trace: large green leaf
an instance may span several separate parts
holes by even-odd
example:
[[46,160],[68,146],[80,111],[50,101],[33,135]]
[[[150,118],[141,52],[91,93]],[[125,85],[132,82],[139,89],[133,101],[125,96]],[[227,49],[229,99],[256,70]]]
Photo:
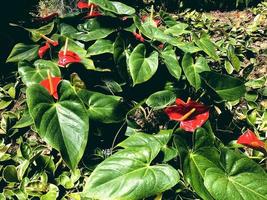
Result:
[[146,99],[146,104],[151,107],[155,109],[160,109],[164,108],[168,105],[173,104],[171,103],[175,102],[176,96],[174,92],[167,90],[163,90],[165,91],[159,91],[149,96],[147,100]]
[[30,86],[27,90],[27,101],[30,113],[34,120],[35,125],[40,136],[50,145],[61,153],[63,159],[71,170],[75,169],[83,155],[86,145],[88,136],[89,124],[88,114],[85,107],[78,97],[70,83],[66,81],[62,81],[58,90],[60,99],[55,103],[54,100],[49,94],[47,90],[41,86],[37,84]]
[[37,58],[38,54],[39,45],[28,45],[21,43],[19,43],[15,45],[12,50],[6,61],[7,62],[18,62],[24,60],[31,61]]
[[219,153],[217,149],[213,147],[204,147],[204,148],[197,149],[199,150],[193,152],[189,152],[184,161],[183,166],[183,170],[186,181],[190,184],[199,196],[204,199],[210,200],[214,199],[212,197],[206,188],[205,188],[203,179],[205,174],[205,171],[210,167],[217,167],[216,163],[218,162],[219,158]]
[[244,96],[246,91],[243,81],[237,78],[226,75],[218,74],[220,73],[213,72],[209,71],[211,72],[205,72],[201,73],[201,78],[205,84],[211,91],[217,93],[221,99],[229,101],[232,101],[237,100]]
[[87,55],[91,56],[93,55],[97,55],[107,53],[111,53],[111,54],[113,53],[113,49],[114,49],[112,41],[103,39],[99,39],[101,40],[98,40],[88,48],[87,53]]
[[135,9],[120,2],[115,1],[103,0],[91,0],[91,2],[96,4],[101,8],[104,10],[112,12],[116,14],[123,15],[131,15],[135,13]]
[[178,80],[179,80],[181,75],[182,71],[180,66],[176,55],[175,50],[174,50],[170,48],[166,48],[167,49],[163,49],[165,50],[161,52],[161,56],[170,74]]
[[197,90],[200,88],[201,84],[201,79],[199,74],[204,71],[208,71],[210,70],[208,65],[206,59],[202,57],[197,58],[196,62],[195,64],[192,57],[190,54],[186,53],[183,58],[182,63],[182,67],[186,77],[190,84],[191,85]]
[[131,76],[133,80],[134,85],[142,83],[147,81],[156,73],[158,66],[158,53],[154,50],[147,58],[146,55],[146,49],[144,44],[138,44],[140,45],[136,46],[130,56],[129,61],[129,67]]
[[231,199],[240,200],[267,200],[267,176],[264,170],[260,166],[250,159],[238,153],[228,149],[223,149],[221,156],[221,162],[222,168],[212,167],[208,168],[205,173],[204,179],[204,183],[207,188],[213,197],[217,200]]
[[79,96],[83,101],[86,106],[87,104],[90,119],[98,121],[105,123],[114,123],[122,121],[124,119],[125,115],[124,107],[121,101],[122,99],[123,98],[117,96],[107,95],[101,93],[88,91],[89,90],[80,90],[78,94]]
[[60,70],[57,65],[54,62],[45,60],[37,60],[32,64],[26,61],[23,61],[19,62],[18,67],[18,71],[21,77],[22,77],[22,81],[28,86],[29,86],[35,83],[40,83],[42,80],[47,79],[49,70],[50,75],[54,77],[57,76],[61,76],[61,74]]
[[[144,146],[140,145],[136,146],[136,142],[143,138],[133,139],[130,143],[131,137],[136,137],[136,133],[134,135],[127,139],[129,141],[126,149],[119,151],[98,165],[89,178],[84,188],[83,195],[88,198],[99,199],[114,200],[121,199],[125,200],[142,199],[162,192],[171,188],[179,181],[179,176],[176,170],[172,167],[166,164],[150,165],[159,152],[161,148],[157,139],[151,136],[147,138],[144,138]],[[147,139],[152,143],[147,145]],[[154,146],[150,145],[154,144]]]
[[193,34],[193,39],[196,45],[200,48],[212,58],[217,61],[219,61],[220,58],[219,57],[216,53],[216,47],[214,43],[212,42],[207,34],[202,34],[200,38],[198,38],[196,34]]

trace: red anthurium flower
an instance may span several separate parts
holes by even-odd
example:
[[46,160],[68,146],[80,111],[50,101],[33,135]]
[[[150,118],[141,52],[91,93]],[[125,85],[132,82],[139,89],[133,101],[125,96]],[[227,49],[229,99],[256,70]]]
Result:
[[71,63],[78,63],[82,60],[81,59],[78,54],[77,54],[74,52],[70,51],[66,51],[66,53],[63,52],[65,51],[60,51],[58,55],[59,58],[58,63],[60,67],[67,67],[65,66]]
[[135,32],[133,32],[133,34],[137,40],[141,41],[142,42],[146,41],[145,40],[142,36],[142,35]]
[[77,4],[77,7],[80,9],[87,9],[92,7],[95,8],[98,6],[92,3],[89,3],[81,1],[80,0]]
[[180,128],[184,129],[184,130],[189,132],[193,132],[199,127],[200,127],[208,120],[209,116],[209,108],[206,106],[200,103],[193,101],[190,99],[186,102],[178,98],[177,100],[176,98],[176,105],[169,107],[168,107],[164,110],[171,120],[173,120],[181,122],[180,124]]
[[266,152],[265,145],[265,143],[263,141],[259,140],[257,136],[252,131],[248,129],[245,133],[238,138],[237,143],[240,144],[241,144],[250,148],[255,149],[257,150]]
[[57,87],[60,82],[63,79],[60,77],[51,77],[49,74],[48,79],[46,79],[40,82],[40,86],[41,85],[48,90],[49,94],[53,96],[56,99],[58,99]]
[[50,47],[49,43],[46,42],[44,46],[40,47],[38,51],[38,54],[40,58],[44,58],[43,57],[45,54],[50,48]]
[[83,18],[87,19],[95,17],[102,16],[102,14],[98,11],[91,11],[93,12],[88,12],[86,16]]

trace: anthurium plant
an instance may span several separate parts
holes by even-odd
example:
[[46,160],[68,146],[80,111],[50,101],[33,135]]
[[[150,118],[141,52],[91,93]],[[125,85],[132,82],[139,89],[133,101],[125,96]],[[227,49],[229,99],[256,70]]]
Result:
[[[267,199],[267,178],[265,161],[267,153],[264,131],[258,129],[254,124],[236,120],[222,126],[220,118],[234,117],[229,108],[244,100],[248,89],[246,79],[226,72],[224,68],[217,69],[213,66],[223,66],[227,55],[221,46],[213,40],[206,31],[189,29],[189,24],[183,23],[166,12],[157,10],[152,6],[145,10],[140,10],[118,1],[98,0],[81,1],[77,3],[78,12],[62,17],[55,15],[48,17],[44,24],[36,28],[22,27],[21,31],[28,31],[33,44],[16,43],[6,62],[18,64],[21,89],[26,95],[26,102],[18,121],[14,124],[12,120],[16,116],[9,116],[5,134],[12,140],[16,132],[8,133],[8,126],[18,130],[22,129],[28,136],[27,140],[20,139],[19,147],[20,155],[16,160],[21,164],[17,165],[6,154],[8,147],[0,143],[0,161],[8,164],[0,168],[3,175],[4,188],[0,197],[11,199],[60,199],[136,200],[147,199],[262,200]],[[231,50],[227,50],[230,65],[239,59],[232,44]],[[232,133],[224,136],[219,128]],[[33,137],[38,138],[39,146],[34,142]],[[245,70],[240,65],[235,70]]]

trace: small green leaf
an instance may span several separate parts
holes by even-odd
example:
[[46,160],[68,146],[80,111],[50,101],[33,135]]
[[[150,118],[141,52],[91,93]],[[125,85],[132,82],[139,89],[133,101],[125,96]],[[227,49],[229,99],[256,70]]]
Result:
[[15,45],[12,50],[6,61],[7,62],[18,62],[24,60],[31,61],[37,58],[38,54],[39,45],[26,45],[22,43],[19,43]]
[[25,111],[20,119],[16,123],[13,127],[14,128],[23,128],[33,125],[33,120],[31,116],[30,115],[28,110],[25,110]]
[[113,45],[112,41],[103,39],[99,39],[101,40],[98,40],[92,45],[88,48],[87,53],[88,56],[97,55],[106,53],[110,53],[113,54]]
[[164,31],[165,34],[170,34],[174,36],[175,37],[177,37],[184,34],[190,33],[192,32],[185,29],[188,27],[188,24],[178,22],[176,25],[172,26]]
[[138,44],[140,45],[136,46],[130,56],[129,61],[129,67],[131,76],[133,80],[134,85],[142,83],[147,81],[156,73],[158,66],[158,53],[154,50],[147,58],[146,56],[146,52],[145,45],[143,44]]
[[15,166],[11,165],[7,165],[3,170],[2,175],[5,181],[9,183],[15,182],[19,181],[18,180],[17,170]]
[[193,34],[193,39],[196,45],[200,48],[212,58],[216,61],[219,61],[220,58],[219,57],[216,53],[216,48],[215,44],[211,41],[208,35],[206,34],[201,35],[201,36],[199,39],[196,34]]
[[182,71],[180,66],[176,55],[175,50],[174,50],[170,48],[163,49],[165,50],[161,52],[161,57],[163,58],[163,62],[164,62],[170,74],[178,80],[179,80],[181,75]]
[[227,54],[228,58],[230,61],[235,70],[238,72],[240,71],[241,65],[239,58],[236,56],[235,51],[232,45],[231,44],[228,48]]
[[25,30],[28,30],[31,34],[31,39],[35,42],[39,41],[42,37],[41,35],[47,35],[51,33],[53,31],[54,27],[54,22],[52,22],[48,24],[41,27],[37,29],[33,29],[25,28]]
[[112,12],[116,14],[123,15],[133,15],[135,13],[135,9],[120,2],[115,1],[101,0],[91,0],[91,2],[96,4],[101,8],[104,10]]
[[146,99],[146,104],[152,108],[157,109],[161,109],[174,102],[175,102],[176,96],[172,91],[165,90],[163,91],[159,91],[149,96],[147,100]]
[[201,57],[197,58],[196,63],[195,64],[192,57],[190,54],[186,53],[183,58],[182,61],[182,67],[186,77],[190,84],[191,85],[197,90],[200,88],[201,84],[201,82],[200,73],[206,71],[210,71],[209,67],[205,58]]
[[114,123],[122,121],[124,119],[125,115],[124,107],[121,101],[122,99],[121,97],[109,95],[105,95],[101,93],[88,91],[89,90],[80,90],[78,94],[84,103],[88,108],[89,117],[92,121],[93,120],[99,121],[103,123]]

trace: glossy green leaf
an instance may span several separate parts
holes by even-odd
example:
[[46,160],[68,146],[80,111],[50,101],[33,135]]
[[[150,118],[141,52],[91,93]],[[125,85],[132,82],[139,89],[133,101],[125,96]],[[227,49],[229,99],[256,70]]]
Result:
[[243,81],[237,78],[225,75],[220,74],[215,72],[204,72],[200,74],[203,81],[211,90],[212,91],[218,94],[220,98],[224,100],[231,101],[237,100],[244,96],[246,89],[244,85]]
[[32,40],[35,42],[39,41],[42,37],[42,35],[47,35],[51,33],[53,31],[54,27],[54,22],[52,22],[50,23],[45,25],[37,29],[33,29],[25,28],[27,30],[32,34],[30,35]]
[[[179,180],[179,176],[176,170],[167,164],[163,164],[151,165],[151,163],[160,151],[160,145],[156,145],[153,147],[145,145],[146,146],[130,147],[119,151],[98,165],[89,178],[85,186],[83,193],[84,197],[96,199],[107,199],[111,200],[122,199],[126,200],[141,199],[160,193],[173,187]],[[135,135],[131,136],[135,138]]]
[[237,72],[239,72],[241,67],[241,63],[238,57],[236,56],[234,48],[231,44],[228,48],[227,54],[228,58],[230,61],[232,65]]
[[196,61],[196,63],[195,64],[191,55],[187,53],[188,54],[185,54],[182,60],[182,67],[186,77],[190,84],[191,85],[197,90],[200,88],[201,84],[201,82],[200,73],[206,71],[210,71],[209,67],[205,58],[201,57],[198,57]]
[[159,91],[149,96],[147,100],[146,99],[146,104],[152,108],[156,109],[160,109],[164,108],[168,105],[173,103],[174,101],[175,103],[176,95],[171,91],[165,90],[163,91]]
[[18,180],[17,170],[15,166],[13,165],[9,165],[5,166],[5,167],[2,172],[2,175],[5,181],[9,183],[13,182],[17,182]]
[[89,126],[87,111],[69,82],[65,81],[62,81],[58,91],[59,95],[59,101],[55,102],[54,101],[45,88],[37,84],[30,86],[27,90],[27,101],[30,113],[33,118],[39,134],[47,143],[56,149],[61,153],[63,159],[69,167],[73,170],[75,169],[83,155],[87,142]]
[[203,179],[205,174],[205,171],[210,167],[217,167],[219,158],[219,153],[217,149],[213,147],[204,147],[204,148],[197,149],[199,150],[193,152],[189,152],[184,161],[183,166],[183,170],[185,178],[185,179],[193,188],[196,192],[201,198],[209,200],[213,200],[212,196],[210,194],[206,188],[205,188]]
[[267,176],[265,171],[258,165],[253,161],[243,155],[228,149],[223,149],[221,156],[221,162],[222,168],[214,167],[209,167],[205,172],[204,180],[204,184],[211,194],[216,200],[231,199],[242,200],[246,199],[255,200],[267,200]]
[[91,56],[93,55],[97,55],[107,53],[111,53],[112,55],[113,51],[113,45],[112,41],[103,39],[99,39],[101,40],[98,40],[88,48],[87,53],[87,55]]
[[38,57],[38,53],[39,45],[28,45],[21,43],[19,43],[15,45],[12,50],[6,61],[7,62],[18,62],[24,60],[31,61],[37,58]]
[[89,90],[81,90],[78,94],[80,95],[79,96],[87,107],[88,107],[88,111],[90,119],[93,120],[99,121],[105,123],[114,123],[122,121],[124,119],[125,115],[124,107],[121,102],[122,98],[117,96],[107,95],[101,93],[88,91]]
[[61,75],[60,69],[58,68],[57,64],[51,61],[43,60],[37,60],[32,64],[26,61],[23,61],[19,62],[18,66],[18,70],[20,75],[22,78],[22,80],[26,86],[29,86],[35,83],[40,83],[42,80],[47,79],[48,75],[48,70],[51,75],[51,76],[56,77],[54,76],[60,77]]
[[175,50],[174,50],[170,48],[165,48],[160,54],[170,74],[178,80],[179,80],[181,75],[182,71],[180,66],[176,55]]
[[134,85],[142,83],[147,81],[156,73],[158,66],[158,52],[154,51],[147,57],[146,53],[146,49],[144,44],[138,44],[140,45],[136,46],[130,56],[129,61],[129,68],[131,76],[133,80]]
[[30,115],[28,110],[25,110],[25,111],[20,119],[16,123],[13,127],[14,128],[23,128],[33,125],[33,120],[31,116]]
[[133,15],[135,13],[135,9],[120,2],[115,1],[103,0],[91,0],[91,2],[96,4],[101,8],[104,10],[112,12],[116,14],[123,15]]
[[196,45],[212,58],[217,61],[219,61],[220,58],[219,57],[216,53],[216,48],[215,44],[211,41],[208,35],[206,34],[201,35],[200,39],[199,37],[198,39],[197,35],[193,34],[193,39]]
[[226,60],[224,64],[225,70],[226,70],[228,74],[232,74],[234,70],[234,68],[230,62]]
[[164,33],[174,35],[172,36],[177,37],[184,34],[190,33],[192,32],[185,29],[188,27],[188,24],[178,22],[177,24],[165,30]]
[[109,28],[101,27],[103,28],[99,28],[85,32],[79,32],[71,34],[71,37],[74,39],[79,40],[85,42],[93,41],[96,40],[105,38],[109,35],[115,31],[115,29],[113,28]]

